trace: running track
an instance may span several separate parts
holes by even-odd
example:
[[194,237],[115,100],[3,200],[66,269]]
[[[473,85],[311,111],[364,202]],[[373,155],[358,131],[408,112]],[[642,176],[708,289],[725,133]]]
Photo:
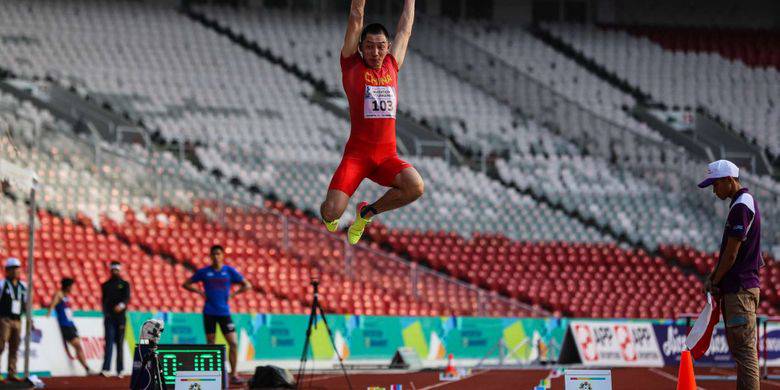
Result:
[[[547,376],[548,371],[538,370],[490,370],[474,372],[471,376],[456,382],[438,382],[438,372],[392,373],[354,373],[350,375],[354,390],[364,390],[369,386],[378,386],[388,388],[392,384],[403,384],[403,389],[420,390],[441,389],[445,390],[470,389],[484,390],[505,389],[531,389],[543,378]],[[676,368],[669,367],[664,369],[624,368],[612,369],[613,389],[649,390],[676,389]],[[91,389],[108,390],[129,388],[129,379],[94,377],[73,377],[69,378],[45,378],[46,389]],[[304,388],[314,390],[337,389],[348,389],[343,376],[339,373],[308,375]],[[733,390],[736,383],[727,381],[697,381],[700,390]],[[733,369],[696,369],[696,374],[723,375],[734,374]],[[780,381],[761,381],[762,389],[780,389]],[[563,389],[563,377],[552,380],[552,389]]]

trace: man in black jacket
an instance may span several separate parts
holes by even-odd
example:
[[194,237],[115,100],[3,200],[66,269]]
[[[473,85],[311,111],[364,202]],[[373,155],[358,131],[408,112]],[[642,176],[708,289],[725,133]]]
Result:
[[130,299],[130,284],[125,280],[121,278],[121,264],[116,261],[112,261],[110,266],[111,274],[111,278],[102,284],[102,303],[104,318],[105,341],[104,360],[101,375],[110,377],[111,360],[114,343],[117,348],[116,367],[117,375],[121,377],[123,369],[123,347],[126,319],[127,306]]

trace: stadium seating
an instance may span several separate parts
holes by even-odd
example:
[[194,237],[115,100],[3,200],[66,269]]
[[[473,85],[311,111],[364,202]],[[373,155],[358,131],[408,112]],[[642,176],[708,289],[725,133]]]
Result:
[[435,20],[490,53],[502,59],[525,74],[530,76],[557,92],[581,105],[591,111],[615,123],[633,130],[652,139],[661,140],[662,136],[625,112],[636,104],[634,98],[611,85],[535,37],[523,27],[482,22],[461,22],[455,23],[443,18]]
[[[658,187],[657,180],[648,180],[624,168],[608,163],[609,156],[582,156],[581,145],[574,145],[536,122],[517,117],[508,106],[430,62],[422,53],[414,49],[414,39],[398,81],[403,100],[399,107],[413,117],[440,128],[464,148],[475,150],[504,150],[511,157],[496,160],[501,179],[587,218],[610,209],[621,215],[617,220],[603,215],[595,218],[596,225],[618,234],[626,234],[633,244],[642,244],[653,251],[661,243],[689,243],[702,250],[710,249],[719,234],[715,213],[701,211],[708,203],[692,202],[685,190]],[[343,17],[330,15],[297,15],[283,10],[255,9],[250,12],[219,6],[200,6],[195,9],[213,19],[327,84],[331,91],[341,91],[338,60],[343,31]],[[489,50],[505,49],[501,42],[519,41],[517,50],[506,50],[517,66],[540,81],[608,120],[620,123],[653,138],[659,137],[626,116],[620,107],[631,102],[630,98],[518,29],[494,30],[479,24],[467,24],[454,30]],[[320,195],[305,181],[299,182],[300,175],[309,176],[309,183],[318,182],[316,188],[326,185],[331,171],[338,161],[338,152],[311,152],[306,155],[320,157],[330,163],[308,164],[320,166],[302,171],[287,167],[300,161],[294,150],[270,151],[256,160],[278,159],[271,168],[241,157],[243,153],[211,149],[202,151],[201,158],[210,165],[230,167],[229,161],[241,161],[229,174],[241,178],[252,177],[248,171],[265,172],[273,171],[285,178],[277,183],[289,183],[290,190],[281,189],[283,198],[295,200],[297,206],[316,209]],[[468,237],[473,231],[490,231],[491,222],[486,227],[463,222],[463,215],[454,216],[456,222],[428,218],[420,221],[419,214],[404,210],[381,218],[389,227],[425,230],[455,230]],[[464,188],[482,188],[481,180],[475,183],[476,187],[460,186],[451,195],[438,184],[460,174],[453,174],[452,169],[431,171],[426,168],[427,163],[412,159],[423,172],[429,192],[440,198],[431,200],[425,198],[416,204],[427,210],[437,210],[448,198],[458,200]],[[509,237],[520,240],[560,239],[558,235],[545,232],[547,226],[531,226],[527,232],[513,230],[526,228],[503,224]],[[580,234],[579,223],[572,218],[566,223],[574,233],[575,240],[587,242],[610,240],[598,233]],[[493,208],[480,207],[484,202],[468,201],[466,207],[446,209],[466,214],[478,208],[488,213],[494,208],[499,215],[506,213],[503,201]],[[616,144],[611,147],[618,156],[648,153],[641,145]],[[610,196],[599,196],[597,202],[604,202],[604,207],[592,204],[587,186],[600,187],[610,184]],[[564,165],[570,166],[571,174],[565,176],[551,168]],[[583,176],[594,183],[581,184],[574,179]],[[635,219],[638,213],[652,223],[644,224]],[[645,164],[664,164],[648,158]],[[284,175],[284,169],[294,169],[293,175]],[[637,191],[655,193],[638,197]],[[773,233],[770,246],[779,241]],[[431,201],[438,204],[432,208],[425,204]],[[657,205],[664,213],[652,212]],[[374,198],[358,193],[358,198]],[[475,220],[485,221],[484,213]],[[548,180],[549,174],[561,179]],[[240,170],[253,165],[255,169]],[[594,173],[595,166],[603,172]],[[587,129],[595,134],[599,129]]]
[[[168,5],[151,3],[78,1],[64,3],[39,1],[26,3],[13,1],[1,4],[3,19],[0,34],[30,37],[25,41],[3,42],[0,64],[23,78],[50,76],[65,86],[75,86],[79,91],[145,122],[148,128],[157,129],[165,139],[198,141],[207,144],[243,145],[250,148],[261,145],[276,146],[282,144],[335,148],[347,137],[329,134],[341,129],[343,121],[308,101],[302,94],[309,94],[311,88],[277,66],[261,59],[185,18]],[[307,115],[298,115],[303,106]],[[255,131],[259,125],[264,131]]]
[[[130,308],[134,310],[163,310],[196,311],[196,297],[185,298],[178,285],[189,275],[182,265],[171,265],[158,256],[145,253],[136,245],[129,245],[120,241],[116,237],[98,233],[93,227],[56,216],[47,212],[40,212],[38,216],[39,226],[36,239],[35,254],[36,263],[34,304],[38,307],[45,307],[58,287],[62,277],[74,277],[77,282],[71,301],[75,309],[100,310],[100,285],[109,275],[108,265],[110,261],[117,260],[123,262],[125,276],[133,285],[133,297]],[[19,257],[26,268],[28,227],[24,224],[13,224],[6,221],[0,228],[0,240],[3,244],[2,255]]]
[[[586,218],[594,220],[597,225],[610,227],[615,234],[626,236],[632,242],[640,243],[654,251],[661,243],[674,244],[687,244],[697,248],[716,248],[719,242],[718,230],[720,226],[719,218],[713,213],[704,213],[679,193],[667,191],[632,175],[611,169],[604,160],[583,156],[550,156],[546,157],[513,155],[506,161],[498,161],[499,174],[506,180],[514,183],[519,187],[543,194],[557,204],[567,209],[575,210]],[[687,229],[688,225],[699,226],[695,229]]]
[[[208,247],[217,241],[227,246],[229,262],[244,272],[259,291],[235,300],[236,311],[299,313],[307,309],[309,279],[315,275],[323,281],[323,301],[329,312],[360,314],[534,316],[542,308],[573,316],[666,318],[682,311],[694,311],[699,280],[627,243],[653,249],[686,244],[699,251],[712,249],[719,234],[717,217],[681,195],[607,161],[609,156],[590,156],[543,125],[527,119],[478,88],[434,65],[419,52],[409,52],[400,81],[403,113],[442,130],[463,148],[478,153],[501,150],[497,178],[437,159],[406,156],[426,179],[426,195],[412,206],[377,218],[367,232],[375,242],[352,248],[302,212],[317,210],[347,135],[349,123],[308,100],[314,89],[281,67],[246,50],[161,3],[70,1],[0,2],[0,34],[26,37],[0,41],[0,66],[26,79],[47,77],[142,121],[165,140],[187,141],[205,171],[165,153],[134,146],[104,145],[68,133],[67,126],[46,113],[0,93],[0,129],[10,128],[14,144],[0,136],[0,157],[32,167],[43,180],[41,257],[48,265],[67,257],[63,270],[75,272],[79,254],[90,253],[84,267],[85,291],[93,291],[107,260],[92,253],[116,253],[130,264],[128,273],[136,284],[171,287],[141,287],[139,303],[166,296],[163,302],[139,305],[140,309],[197,311],[200,299],[178,287],[195,266],[205,266]],[[202,6],[203,11],[339,91],[338,51],[343,37],[343,18],[323,14],[314,22],[279,10],[247,13]],[[514,58],[518,65],[554,90],[610,120],[657,138],[621,110],[632,101],[519,30],[481,32],[473,25],[463,33],[478,43],[519,40],[518,47],[535,55]],[[0,197],[1,221],[6,228],[2,242],[15,242],[9,252],[23,256],[22,232],[26,223],[22,203],[25,194],[15,191]],[[39,274],[51,294],[61,273],[46,268]],[[374,200],[383,190],[366,182],[355,197]],[[762,310],[774,314],[777,294],[768,284]],[[250,185],[281,200],[286,207],[245,189]],[[641,145],[615,145],[623,153],[641,153]],[[79,307],[95,308],[94,301],[79,301]],[[443,277],[427,267],[449,274],[462,282]],[[676,252],[662,252],[670,258],[682,258]],[[392,253],[409,255],[411,264]],[[341,222],[351,222],[351,208]]]
[[[691,267],[701,276],[707,276],[714,268],[718,259],[718,252],[707,252],[699,251],[683,245],[670,245],[659,248],[660,253],[679,262],[682,266]],[[780,279],[780,264],[771,256],[764,254],[764,258],[766,266],[762,268],[760,272],[761,290],[761,300],[760,305],[762,310],[767,314],[774,315],[780,302],[780,290],[778,290],[778,282]]]
[[408,252],[411,258],[475,283],[520,299],[529,300],[541,306],[569,316],[582,317],[607,317],[672,318],[676,313],[697,311],[699,303],[695,297],[700,292],[700,283],[694,275],[685,276],[679,269],[667,265],[661,258],[650,256],[642,251],[626,250],[612,244],[588,244],[516,242],[497,235],[482,234],[466,239],[453,234],[400,232],[385,229],[381,231],[372,230],[374,238],[387,243],[397,250]]
[[[347,133],[348,123],[318,108],[300,95],[306,86],[277,67],[210,33],[170,9],[123,3],[100,4],[87,2],[77,2],[63,9],[50,3],[34,2],[38,14],[28,16],[27,9],[14,4],[4,5],[11,14],[17,13],[33,20],[28,24],[15,26],[13,20],[8,28],[38,37],[46,50],[8,45],[8,53],[16,53],[7,66],[22,73],[49,74],[53,68],[68,75],[57,80],[81,79],[88,93],[142,117],[151,126],[157,125],[165,138],[201,141],[206,144],[197,150],[205,166],[292,201],[300,208],[316,209]],[[511,193],[507,201],[499,184],[486,178],[433,161],[419,164],[430,166],[429,188],[438,190],[433,177],[440,177],[443,182],[466,174],[464,182],[444,183],[448,187],[475,189],[487,181],[493,189],[492,199],[485,199],[478,190],[471,196],[443,191],[435,197],[428,197],[416,207],[442,211],[439,218],[421,218],[418,210],[407,210],[385,221],[390,225],[422,228],[455,229],[467,234],[476,229],[513,228],[508,219],[534,203],[528,198]],[[543,239],[560,239],[573,236],[585,241],[605,240],[601,235],[569,218],[536,205],[543,215],[567,222],[545,231],[526,234],[509,232],[510,236]],[[490,123],[491,118],[501,117],[504,122],[512,121],[508,108],[502,108],[483,94],[479,110],[468,116],[477,122]],[[425,72],[463,89],[463,93],[445,92],[443,96],[466,96],[476,93],[473,88],[439,70],[425,68],[424,59],[414,59]],[[85,62],[94,62],[89,53],[105,52],[105,36],[110,36],[124,49],[108,50],[107,58],[98,59],[104,64],[101,72],[91,72]],[[180,104],[191,97],[205,106],[231,108],[227,113],[204,108],[195,113],[181,113]],[[59,53],[56,45],[84,55],[75,57],[65,56],[56,62],[53,58],[37,58],[48,51]],[[130,8],[138,17],[118,20],[119,30],[94,21],[115,18]],[[127,100],[128,90],[145,100],[163,99],[157,104],[122,104],[122,99]],[[73,29],[66,9],[76,8],[85,21],[79,29]],[[152,34],[164,37],[166,50],[149,46],[146,37]],[[493,217],[483,218],[475,211],[487,203],[498,208]],[[302,160],[302,155],[316,167],[313,173],[292,166]],[[134,62],[136,57],[156,58],[148,63],[136,64],[131,71],[124,71],[125,64]],[[294,169],[289,180],[275,180],[274,174],[283,168]],[[19,58],[34,58],[37,65],[31,70],[15,62]],[[51,37],[49,17],[56,24],[62,24],[63,31]],[[258,71],[263,74],[264,88],[251,88],[257,81]],[[271,118],[258,117],[251,112],[267,113],[273,111]],[[240,93],[221,93],[215,84]],[[306,181],[302,175],[310,176],[316,173],[316,181]],[[370,186],[372,198],[379,192],[378,187]],[[236,163],[242,159],[256,162],[251,165]],[[484,221],[481,225],[459,221]],[[429,99],[418,92],[419,99]],[[500,143],[507,143],[509,133]],[[452,108],[464,105],[453,102]],[[235,110],[250,112],[244,115]]]
[[[158,260],[160,255],[171,256],[180,263],[177,267],[187,264],[203,265],[203,254],[216,239],[237,252],[236,263],[260,289],[261,294],[241,296],[235,303],[236,311],[253,311],[299,313],[303,311],[311,266],[296,268],[289,259],[302,257],[324,268],[321,277],[327,294],[325,301],[333,301],[332,311],[374,314],[401,314],[440,315],[450,314],[527,315],[532,313],[506,299],[492,298],[465,285],[446,281],[426,270],[417,271],[416,290],[411,288],[413,274],[405,263],[371,251],[360,251],[354,254],[351,267],[356,270],[375,270],[373,274],[346,274],[344,269],[343,242],[321,232],[320,221],[290,226],[287,235],[292,252],[282,251],[279,243],[283,224],[276,215],[259,209],[254,214],[243,216],[236,211],[235,219],[231,211],[241,208],[216,207],[213,201],[198,200],[197,194],[217,194],[214,188],[225,184],[209,181],[211,176],[191,173],[190,182],[180,177],[181,169],[168,175],[158,198],[149,195],[158,184],[149,181],[144,170],[134,171],[132,161],[122,156],[104,156],[99,170],[90,166],[89,153],[77,149],[86,145],[67,135],[66,129],[38,129],[45,134],[37,148],[30,146],[33,129],[17,128],[18,120],[15,114],[0,116],[12,126],[11,137],[0,138],[0,156],[18,164],[32,167],[45,185],[41,205],[71,219],[54,218],[55,226],[75,220],[87,224],[80,227],[79,234],[95,235],[90,229],[101,228],[115,241],[117,235],[132,242],[143,244]],[[164,240],[166,234],[134,235],[164,224],[177,216],[194,218],[192,226],[203,227],[196,232],[177,232],[178,241]],[[3,196],[3,222],[24,229],[26,209],[21,201],[26,195],[11,188],[12,198]],[[193,311],[198,309],[189,293],[177,290],[184,277],[179,277],[172,282],[177,292],[167,292],[173,298],[170,305],[161,305],[161,309]],[[50,247],[60,245],[44,239],[38,242],[45,254],[42,261],[56,261],[63,251],[51,252]],[[240,226],[242,230],[221,234],[222,226],[213,221],[227,208],[228,226]],[[136,255],[126,256],[114,246],[97,248],[97,252],[136,260]],[[8,251],[14,254],[24,236],[18,232],[2,240],[14,246]],[[145,211],[151,203],[172,202],[163,212]],[[40,274],[48,286],[55,286],[60,274]],[[394,288],[391,292],[373,287],[373,277]],[[208,237],[198,249],[189,243],[193,237]],[[228,198],[247,205],[247,198],[234,197],[244,191],[237,190]],[[142,290],[138,293],[144,302],[158,292]],[[171,163],[164,156],[155,160],[160,169]],[[238,234],[251,234],[248,246],[243,239],[234,240]],[[259,227],[275,229],[276,233],[269,235]],[[397,269],[396,279],[386,273],[390,269]],[[262,262],[267,257],[273,263],[266,268]],[[290,276],[290,281],[278,277],[277,272]],[[349,298],[342,297],[343,291],[354,291]],[[392,299],[398,294],[405,294],[405,300]],[[144,150],[135,148],[134,152],[143,156]],[[50,121],[44,121],[43,126],[54,126]],[[131,193],[143,198],[137,202]],[[84,277],[95,279],[90,271]],[[92,302],[82,307],[93,309]],[[306,227],[310,223],[316,224],[317,228]],[[264,238],[263,245],[258,242],[260,236]],[[178,273],[187,273],[183,267]],[[127,190],[135,186],[136,192]]]
[[[749,139],[768,149],[775,156],[780,155],[780,133],[776,124],[780,121],[780,110],[775,103],[780,95],[780,70],[774,67],[766,68],[753,67],[741,61],[733,61],[713,52],[669,50],[649,39],[632,35],[624,31],[582,25],[550,24],[545,27],[554,35],[567,43],[611,72],[647,93],[655,100],[671,107],[704,107],[744,134]],[[727,45],[731,44],[726,41],[720,44]]]
[[[146,210],[150,223],[138,223],[130,213],[123,224],[104,223],[107,230],[132,242],[148,246],[156,252],[168,254],[178,261],[192,263],[199,267],[209,264],[206,255],[211,244],[220,243],[225,245],[230,263],[247,274],[251,282],[267,293],[286,298],[299,305],[289,308],[299,313],[304,309],[299,303],[311,301],[309,282],[313,277],[320,279],[323,285],[323,303],[330,312],[375,315],[384,314],[433,315],[476,315],[482,310],[489,315],[534,315],[530,311],[511,307],[497,300],[485,301],[482,309],[476,289],[424,273],[420,274],[417,283],[422,289],[417,294],[412,287],[412,272],[405,262],[391,258],[377,250],[345,248],[343,241],[325,232],[316,219],[309,221],[299,213],[289,213],[293,218],[287,225],[288,248],[284,247],[283,221],[275,214],[260,210],[250,211],[233,208],[226,208],[226,225],[205,220],[195,214],[173,209]],[[213,201],[195,207],[201,210],[218,207]],[[257,301],[252,307],[262,312],[267,304]],[[345,264],[344,250],[349,250],[350,265]]]
[[[405,209],[383,215],[379,219],[382,223],[395,228],[456,231],[467,236],[476,231],[501,231],[510,237],[543,240],[609,241],[607,236],[526,195],[521,194],[482,174],[464,167],[458,168],[449,165],[441,159],[425,158],[408,158],[425,178],[427,195]],[[246,184],[268,185],[278,197],[292,201],[297,207],[317,211],[332,174],[340,158],[339,154],[321,152],[299,157],[294,151],[278,149],[266,155],[264,159],[234,163],[229,161],[241,161],[237,154],[208,154],[206,150],[200,149],[198,157],[208,165],[225,167],[228,176],[241,178]],[[385,191],[381,187],[366,181],[355,195],[355,199],[375,200]],[[527,218],[536,218],[552,221],[547,225],[540,226],[513,223]],[[265,175],[263,181],[258,182],[247,180],[251,171]],[[355,212],[351,207],[342,219],[343,223],[349,223]]]
[[720,28],[657,27],[653,26],[615,26],[615,28],[624,30],[634,35],[645,37],[671,51],[716,53],[726,59],[743,61],[746,65],[757,68],[765,68],[772,67],[780,69],[780,32],[768,30],[755,30]]

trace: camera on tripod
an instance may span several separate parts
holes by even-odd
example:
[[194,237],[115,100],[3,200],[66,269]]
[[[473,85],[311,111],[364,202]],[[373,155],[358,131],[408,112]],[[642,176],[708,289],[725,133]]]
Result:
[[[136,349],[135,354],[141,355],[134,359],[133,373],[131,379],[130,389],[135,390],[144,390],[148,389],[161,390],[166,388],[158,357],[157,350],[160,338],[164,330],[164,324],[161,320],[155,319],[151,319],[144,322],[141,328],[139,339],[139,344]],[[137,359],[141,363],[136,363]]]
[[139,340],[139,344],[146,345],[146,344],[153,345],[159,344],[159,340],[164,330],[164,324],[161,320],[155,319],[150,319],[145,322],[142,326],[140,335]]

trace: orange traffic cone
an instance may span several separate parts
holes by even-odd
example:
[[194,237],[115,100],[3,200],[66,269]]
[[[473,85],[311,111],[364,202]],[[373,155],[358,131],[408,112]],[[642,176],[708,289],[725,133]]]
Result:
[[678,377],[677,390],[696,390],[697,386],[695,381],[695,377],[693,369],[693,365],[690,351],[687,350],[682,351],[681,360],[678,373]]
[[448,363],[445,369],[445,375],[453,376],[457,376],[458,372],[453,363],[453,354],[449,354],[448,357]]

